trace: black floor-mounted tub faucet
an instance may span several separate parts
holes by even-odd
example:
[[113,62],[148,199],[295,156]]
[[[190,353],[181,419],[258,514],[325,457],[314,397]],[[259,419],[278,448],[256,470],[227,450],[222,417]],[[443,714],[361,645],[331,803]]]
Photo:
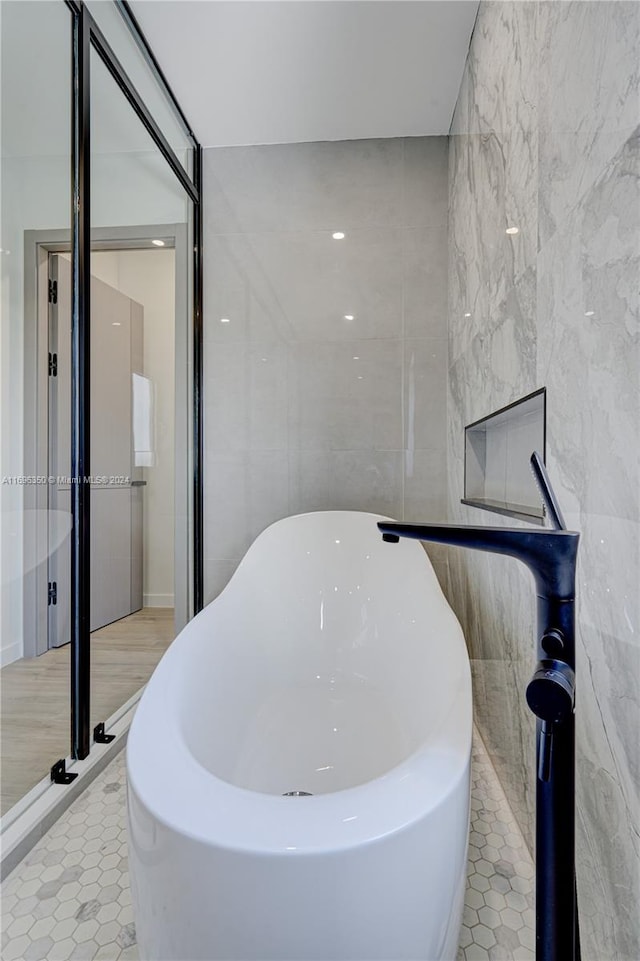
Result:
[[575,874],[575,579],[579,533],[567,530],[541,457],[535,451],[530,461],[553,529],[541,530],[379,522],[384,541],[395,542],[404,537],[508,555],[522,561],[533,573],[537,591],[537,665],[526,691],[527,704],[537,718],[536,860],[536,961],[580,961],[580,949]]

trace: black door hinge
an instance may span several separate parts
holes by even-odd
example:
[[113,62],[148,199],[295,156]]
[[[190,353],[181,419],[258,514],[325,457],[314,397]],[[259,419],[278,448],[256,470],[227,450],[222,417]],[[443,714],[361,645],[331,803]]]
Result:
[[58,784],[70,784],[74,779],[78,777],[78,773],[71,773],[66,771],[65,759],[60,759],[51,767],[51,782]]
[[57,605],[57,582],[48,582],[48,605]]
[[94,729],[94,742],[97,744],[105,744],[110,743],[115,739],[115,735],[106,734],[105,729],[104,722],[100,722]]
[[53,304],[57,304],[58,300],[58,281],[49,279],[48,288],[48,299],[49,303]]
[[57,377],[58,364],[57,353],[53,353],[49,352],[49,376]]

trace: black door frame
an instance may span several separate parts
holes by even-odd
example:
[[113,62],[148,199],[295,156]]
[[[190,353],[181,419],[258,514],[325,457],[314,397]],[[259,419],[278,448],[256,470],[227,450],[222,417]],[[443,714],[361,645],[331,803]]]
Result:
[[172,170],[193,204],[193,437],[193,609],[196,614],[203,606],[202,300],[203,287],[202,224],[202,150],[141,29],[126,0],[114,0],[156,80],[171,106],[193,150],[193,178],[188,175],[97,24],[82,0],[64,0],[72,15],[72,142],[71,147],[72,213],[71,420],[72,529],[71,538],[71,757],[80,760],[87,757],[91,748],[90,711],[90,568],[90,407],[90,263],[91,259],[90,176],[90,61],[92,48],[97,53]]

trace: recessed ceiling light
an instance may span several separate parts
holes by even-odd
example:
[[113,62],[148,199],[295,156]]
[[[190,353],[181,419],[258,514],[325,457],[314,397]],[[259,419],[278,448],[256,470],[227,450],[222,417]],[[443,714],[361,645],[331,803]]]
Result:
[[223,317],[225,318],[220,318],[220,323],[230,323],[230,318],[229,318]]
[[112,322],[112,326],[121,326],[121,323],[119,322]]
[[506,234],[510,235],[514,235],[519,233],[519,228],[515,226],[511,226],[511,227],[506,228]]
[[165,242],[163,240],[159,239],[152,239],[152,244],[158,247],[163,247],[165,246]]
[[344,317],[345,320],[349,321],[353,321],[354,319],[354,315],[349,314],[345,314]]
[[469,318],[471,317],[471,313],[469,312],[465,312],[464,315],[465,318]]
[[356,361],[360,359],[359,356],[353,356],[353,360]]
[[333,232],[332,237],[335,240],[340,240],[345,238],[345,233],[340,231],[335,231],[337,232]]
[[590,310],[588,311],[586,311],[584,315],[585,317],[589,317],[594,316],[595,312],[596,311]]

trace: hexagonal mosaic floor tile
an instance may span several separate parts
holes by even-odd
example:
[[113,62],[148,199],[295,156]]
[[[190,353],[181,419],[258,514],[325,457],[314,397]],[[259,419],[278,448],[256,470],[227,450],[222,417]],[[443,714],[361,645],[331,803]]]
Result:
[[534,871],[532,860],[480,737],[475,736],[473,748],[471,808],[467,886],[458,961],[533,961],[535,956]]
[[[2,961],[133,961],[139,958],[131,903],[127,854],[124,752],[119,755],[71,806],[2,884]],[[471,822],[467,886],[458,961],[534,961],[533,864],[481,740],[476,735],[473,748]]]

